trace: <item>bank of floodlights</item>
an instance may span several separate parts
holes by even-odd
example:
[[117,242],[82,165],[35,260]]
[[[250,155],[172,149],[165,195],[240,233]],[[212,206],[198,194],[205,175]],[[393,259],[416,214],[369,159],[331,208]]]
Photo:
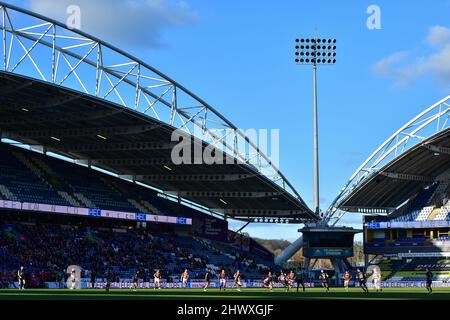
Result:
[[295,61],[297,64],[328,65],[332,65],[336,63],[336,39],[303,38],[295,39],[296,43]]
[[319,191],[319,158],[318,135],[318,120],[317,97],[317,67],[320,65],[334,65],[336,62],[336,39],[324,38],[319,38],[297,38],[296,40],[295,62],[299,65],[313,65],[314,101],[314,162],[314,211],[317,216],[322,215],[320,210]]

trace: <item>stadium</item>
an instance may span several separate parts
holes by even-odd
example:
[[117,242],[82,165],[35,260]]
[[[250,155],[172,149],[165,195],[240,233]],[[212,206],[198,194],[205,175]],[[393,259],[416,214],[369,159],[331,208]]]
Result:
[[[428,271],[433,273],[434,299],[448,299],[450,271],[450,95],[432,104],[389,137],[352,175],[323,216],[310,208],[283,173],[253,141],[217,110],[183,86],[143,61],[95,37],[33,12],[0,1],[2,40],[0,82],[0,261],[1,299],[324,299],[320,270],[314,267],[318,259],[329,259],[333,267],[326,280],[334,294],[324,298],[364,298],[357,280],[357,268],[363,271],[372,299],[431,299],[424,295]],[[232,231],[228,223],[229,219],[258,224],[282,223],[298,225],[302,235],[278,256],[240,230]],[[187,154],[188,161],[174,164],[173,150],[179,142],[172,135],[180,132],[201,155],[216,149],[223,152],[227,164],[196,162],[195,152]],[[365,264],[356,266],[347,259],[353,256],[354,235],[363,233]],[[337,225],[345,214],[363,215],[363,230]],[[301,249],[305,258],[305,264],[294,271],[288,265],[288,260]],[[372,276],[380,272],[384,295],[373,295]],[[298,273],[306,290],[304,295],[289,294],[287,290],[298,292]],[[349,292],[342,288],[346,271],[351,275]],[[223,278],[227,292],[218,292]],[[204,291],[206,270],[210,287]],[[269,271],[273,274],[268,291]],[[291,269],[294,276],[288,279]]]

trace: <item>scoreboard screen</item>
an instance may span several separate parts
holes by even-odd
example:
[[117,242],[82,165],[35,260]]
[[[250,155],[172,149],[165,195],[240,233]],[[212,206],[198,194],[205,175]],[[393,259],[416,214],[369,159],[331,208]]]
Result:
[[304,242],[308,243],[310,247],[353,247],[353,237],[354,237],[353,233],[339,233],[335,232],[325,233],[312,232],[306,234],[306,238],[304,234]]
[[303,255],[310,258],[314,258],[335,257],[352,257],[353,255],[353,247],[349,248],[349,247],[345,248],[304,248]]
[[332,228],[326,227],[324,228],[307,228],[300,230],[303,234],[303,256],[311,258],[341,258],[353,256],[353,245],[354,235],[361,231],[350,228]]

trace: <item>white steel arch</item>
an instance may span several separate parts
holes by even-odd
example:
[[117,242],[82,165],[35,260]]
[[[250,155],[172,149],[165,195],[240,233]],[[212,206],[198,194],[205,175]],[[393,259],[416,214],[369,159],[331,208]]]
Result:
[[123,106],[140,112],[183,130],[196,137],[216,146],[220,145],[224,151],[244,163],[251,164],[261,173],[295,197],[307,208],[300,195],[265,153],[240,130],[210,105],[178,83],[144,62],[115,47],[81,31],[69,29],[64,24],[35,13],[0,1],[0,22],[1,36],[0,67],[4,73],[15,73],[79,91]]
[[355,172],[340,191],[328,209],[323,222],[334,225],[347,213],[339,209],[343,201],[366,180],[377,173],[381,168],[395,159],[411,148],[428,138],[450,127],[449,119],[450,115],[450,95],[449,95],[426,109],[407,123],[397,131],[374,151],[370,156]]

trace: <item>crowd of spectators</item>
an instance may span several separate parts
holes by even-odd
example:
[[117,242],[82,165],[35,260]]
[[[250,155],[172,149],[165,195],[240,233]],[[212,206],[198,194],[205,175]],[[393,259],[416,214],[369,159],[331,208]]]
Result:
[[225,268],[229,273],[240,268],[241,272],[248,275],[266,272],[256,261],[243,254],[234,252],[234,257],[230,257],[235,248],[230,245],[228,257],[224,256],[222,250],[207,247],[204,243],[188,236],[179,236],[172,234],[158,234],[149,232],[145,229],[131,228],[125,229],[97,228],[86,226],[51,224],[42,224],[15,222],[2,222],[0,226],[0,259],[1,281],[2,288],[11,286],[18,268],[23,265],[27,271],[28,285],[32,287],[43,287],[49,281],[62,284],[67,280],[69,266],[76,265],[82,267],[82,277],[94,279],[104,279],[108,271],[117,279],[122,278],[130,278],[137,270],[145,282],[152,279],[155,270],[160,269],[164,277],[170,281],[176,281],[183,269],[190,269],[192,278],[203,278],[205,269],[213,265],[220,263],[216,268]]

